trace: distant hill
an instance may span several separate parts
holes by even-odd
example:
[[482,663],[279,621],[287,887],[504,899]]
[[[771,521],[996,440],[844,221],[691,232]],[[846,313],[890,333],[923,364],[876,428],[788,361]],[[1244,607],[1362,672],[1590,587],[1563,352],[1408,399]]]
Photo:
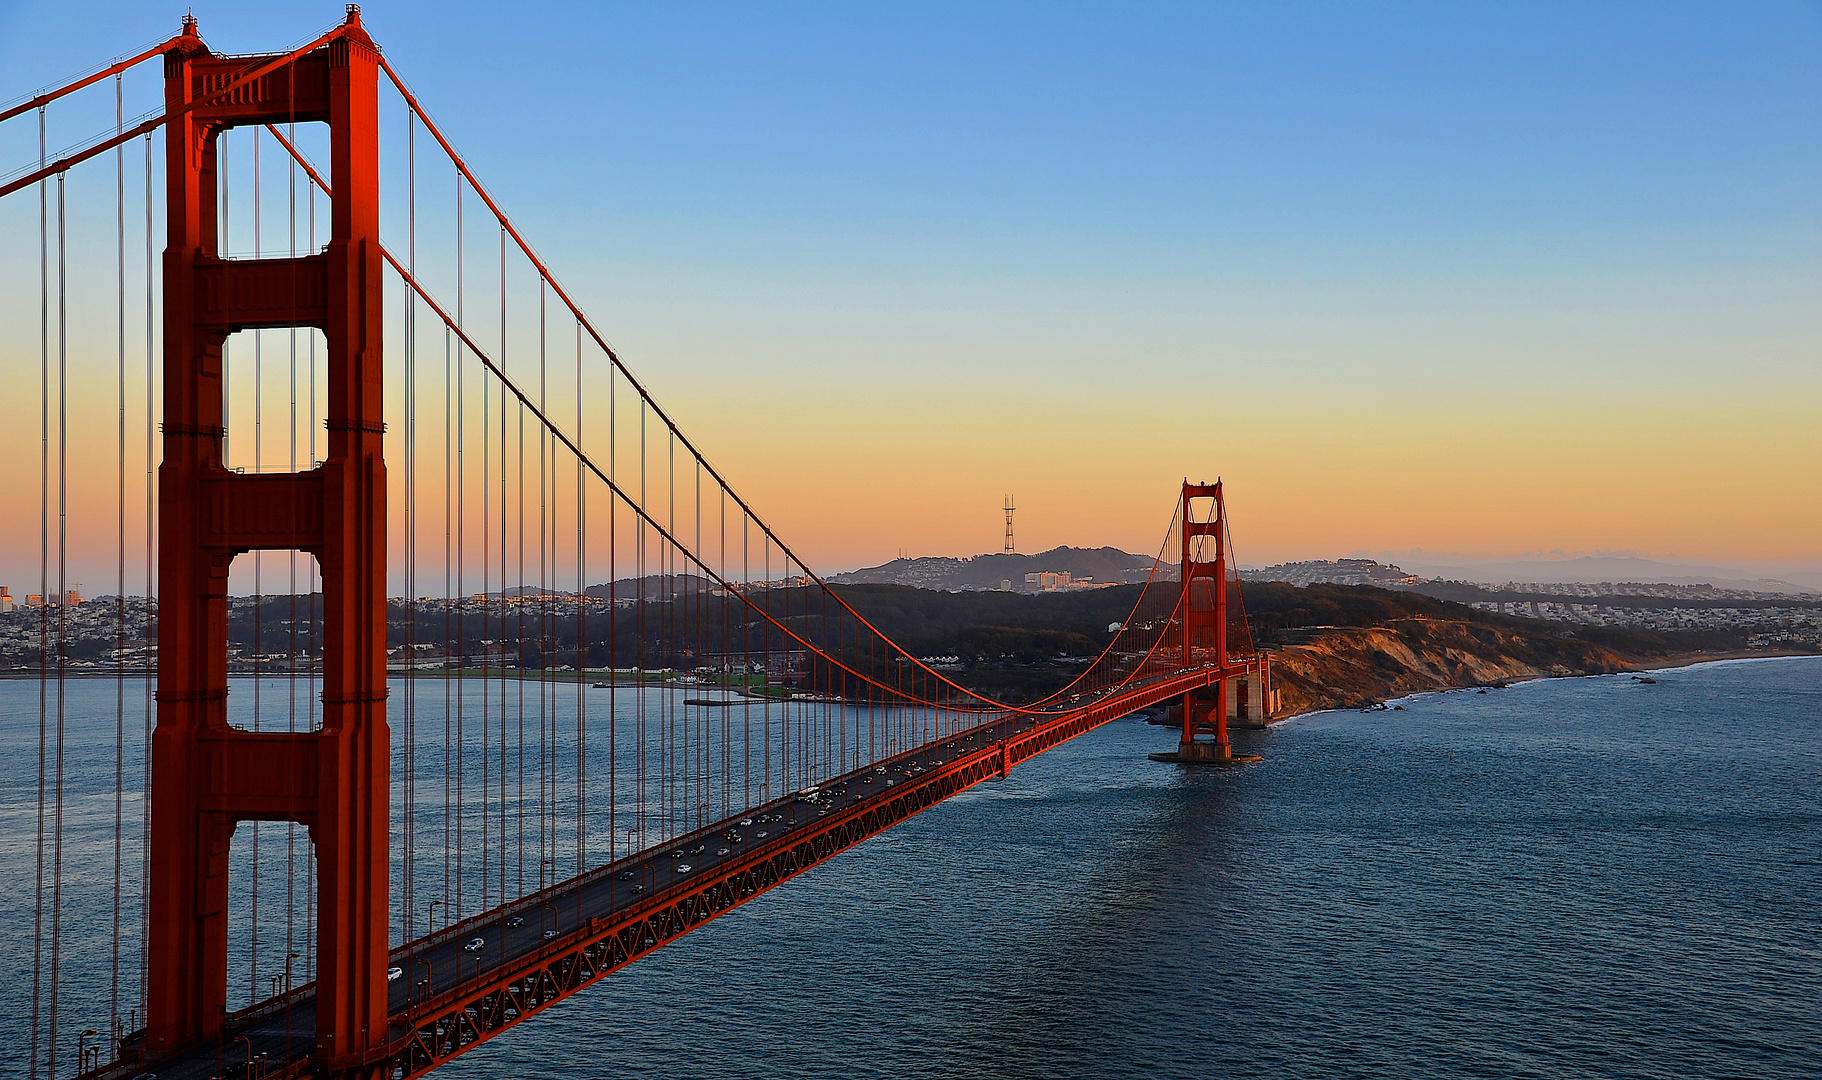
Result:
[[[1004,582],[1010,582],[1012,592],[1026,591],[1025,574],[1034,573],[1069,574],[1072,580],[1103,584],[1142,583],[1152,570],[1154,558],[1125,552],[1113,547],[1081,548],[1063,546],[1033,555],[1014,553],[993,553],[964,558],[934,557],[896,559],[883,565],[830,576],[827,580],[836,584],[893,584],[948,591],[997,591]],[[1165,569],[1174,577],[1174,564]]]
[[1249,582],[1283,582],[1300,586],[1319,584],[1370,585],[1389,588],[1415,584],[1418,579],[1395,565],[1382,564],[1370,559],[1349,558],[1336,560],[1316,560],[1278,564],[1258,569],[1241,568],[1238,573],[1241,580]]

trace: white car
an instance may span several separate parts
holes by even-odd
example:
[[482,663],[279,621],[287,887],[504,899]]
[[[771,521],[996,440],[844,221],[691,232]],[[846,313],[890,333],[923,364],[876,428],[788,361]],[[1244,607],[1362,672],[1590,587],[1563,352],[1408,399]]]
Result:
[[677,874],[682,875],[690,873],[693,868],[688,864],[679,864],[675,869]]
[[484,938],[477,936],[465,943],[462,947],[464,951],[471,952],[479,951],[485,944]]
[[401,967],[394,966],[387,969],[387,982],[394,981],[402,977],[403,971]]

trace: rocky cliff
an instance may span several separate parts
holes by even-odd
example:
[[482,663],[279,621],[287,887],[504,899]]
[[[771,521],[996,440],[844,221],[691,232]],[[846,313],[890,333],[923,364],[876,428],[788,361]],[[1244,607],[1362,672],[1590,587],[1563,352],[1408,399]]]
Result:
[[1403,619],[1375,628],[1340,628],[1315,632],[1306,643],[1285,645],[1272,653],[1273,683],[1281,692],[1280,717],[1321,709],[1358,707],[1408,694],[1459,687],[1496,685],[1534,677],[1605,673],[1630,669],[1634,660],[1611,649],[1580,640],[1453,620]]

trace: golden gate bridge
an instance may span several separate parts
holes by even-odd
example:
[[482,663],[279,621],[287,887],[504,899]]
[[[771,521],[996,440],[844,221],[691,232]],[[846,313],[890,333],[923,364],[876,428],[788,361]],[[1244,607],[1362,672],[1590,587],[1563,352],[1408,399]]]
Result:
[[[451,1060],[722,913],[922,810],[1112,719],[1163,705],[1181,716],[1177,761],[1229,761],[1228,718],[1261,715],[1268,675],[1246,632],[1221,485],[1183,483],[1150,577],[1105,649],[1063,688],[1034,701],[997,701],[967,688],[881,633],[800,559],[659,406],[510,220],[366,32],[352,4],[344,22],[281,54],[217,55],[189,17],[175,37],[0,111],[0,124],[37,120],[38,159],[0,180],[1,209],[38,197],[40,558],[33,961],[27,1068],[32,1077],[415,1076]],[[111,837],[85,869],[111,875],[106,927],[64,919],[69,878],[66,680],[100,671],[116,678]],[[73,663],[68,625],[73,503],[70,439],[115,457],[113,651],[101,668]],[[70,235],[75,169],[113,162],[114,401],[83,390],[84,332],[70,323],[71,273],[97,293]],[[115,130],[52,156],[46,131],[53,107],[113,82]],[[125,76],[161,64],[163,109],[126,121]],[[252,585],[250,649],[231,642],[230,578]],[[107,965],[79,1000],[64,989],[105,938]],[[128,192],[143,200],[144,251],[129,257]],[[129,564],[158,604],[129,605]],[[127,482],[134,455],[143,455],[144,492]]]

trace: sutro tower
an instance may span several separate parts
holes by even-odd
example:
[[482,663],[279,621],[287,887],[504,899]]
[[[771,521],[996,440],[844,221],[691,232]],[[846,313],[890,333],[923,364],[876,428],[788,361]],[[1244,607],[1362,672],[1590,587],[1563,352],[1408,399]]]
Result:
[[1005,497],[1004,506],[1006,521],[1004,551],[1010,553],[1015,551],[1013,524],[1013,516],[1015,508],[1014,497],[1009,494]]

